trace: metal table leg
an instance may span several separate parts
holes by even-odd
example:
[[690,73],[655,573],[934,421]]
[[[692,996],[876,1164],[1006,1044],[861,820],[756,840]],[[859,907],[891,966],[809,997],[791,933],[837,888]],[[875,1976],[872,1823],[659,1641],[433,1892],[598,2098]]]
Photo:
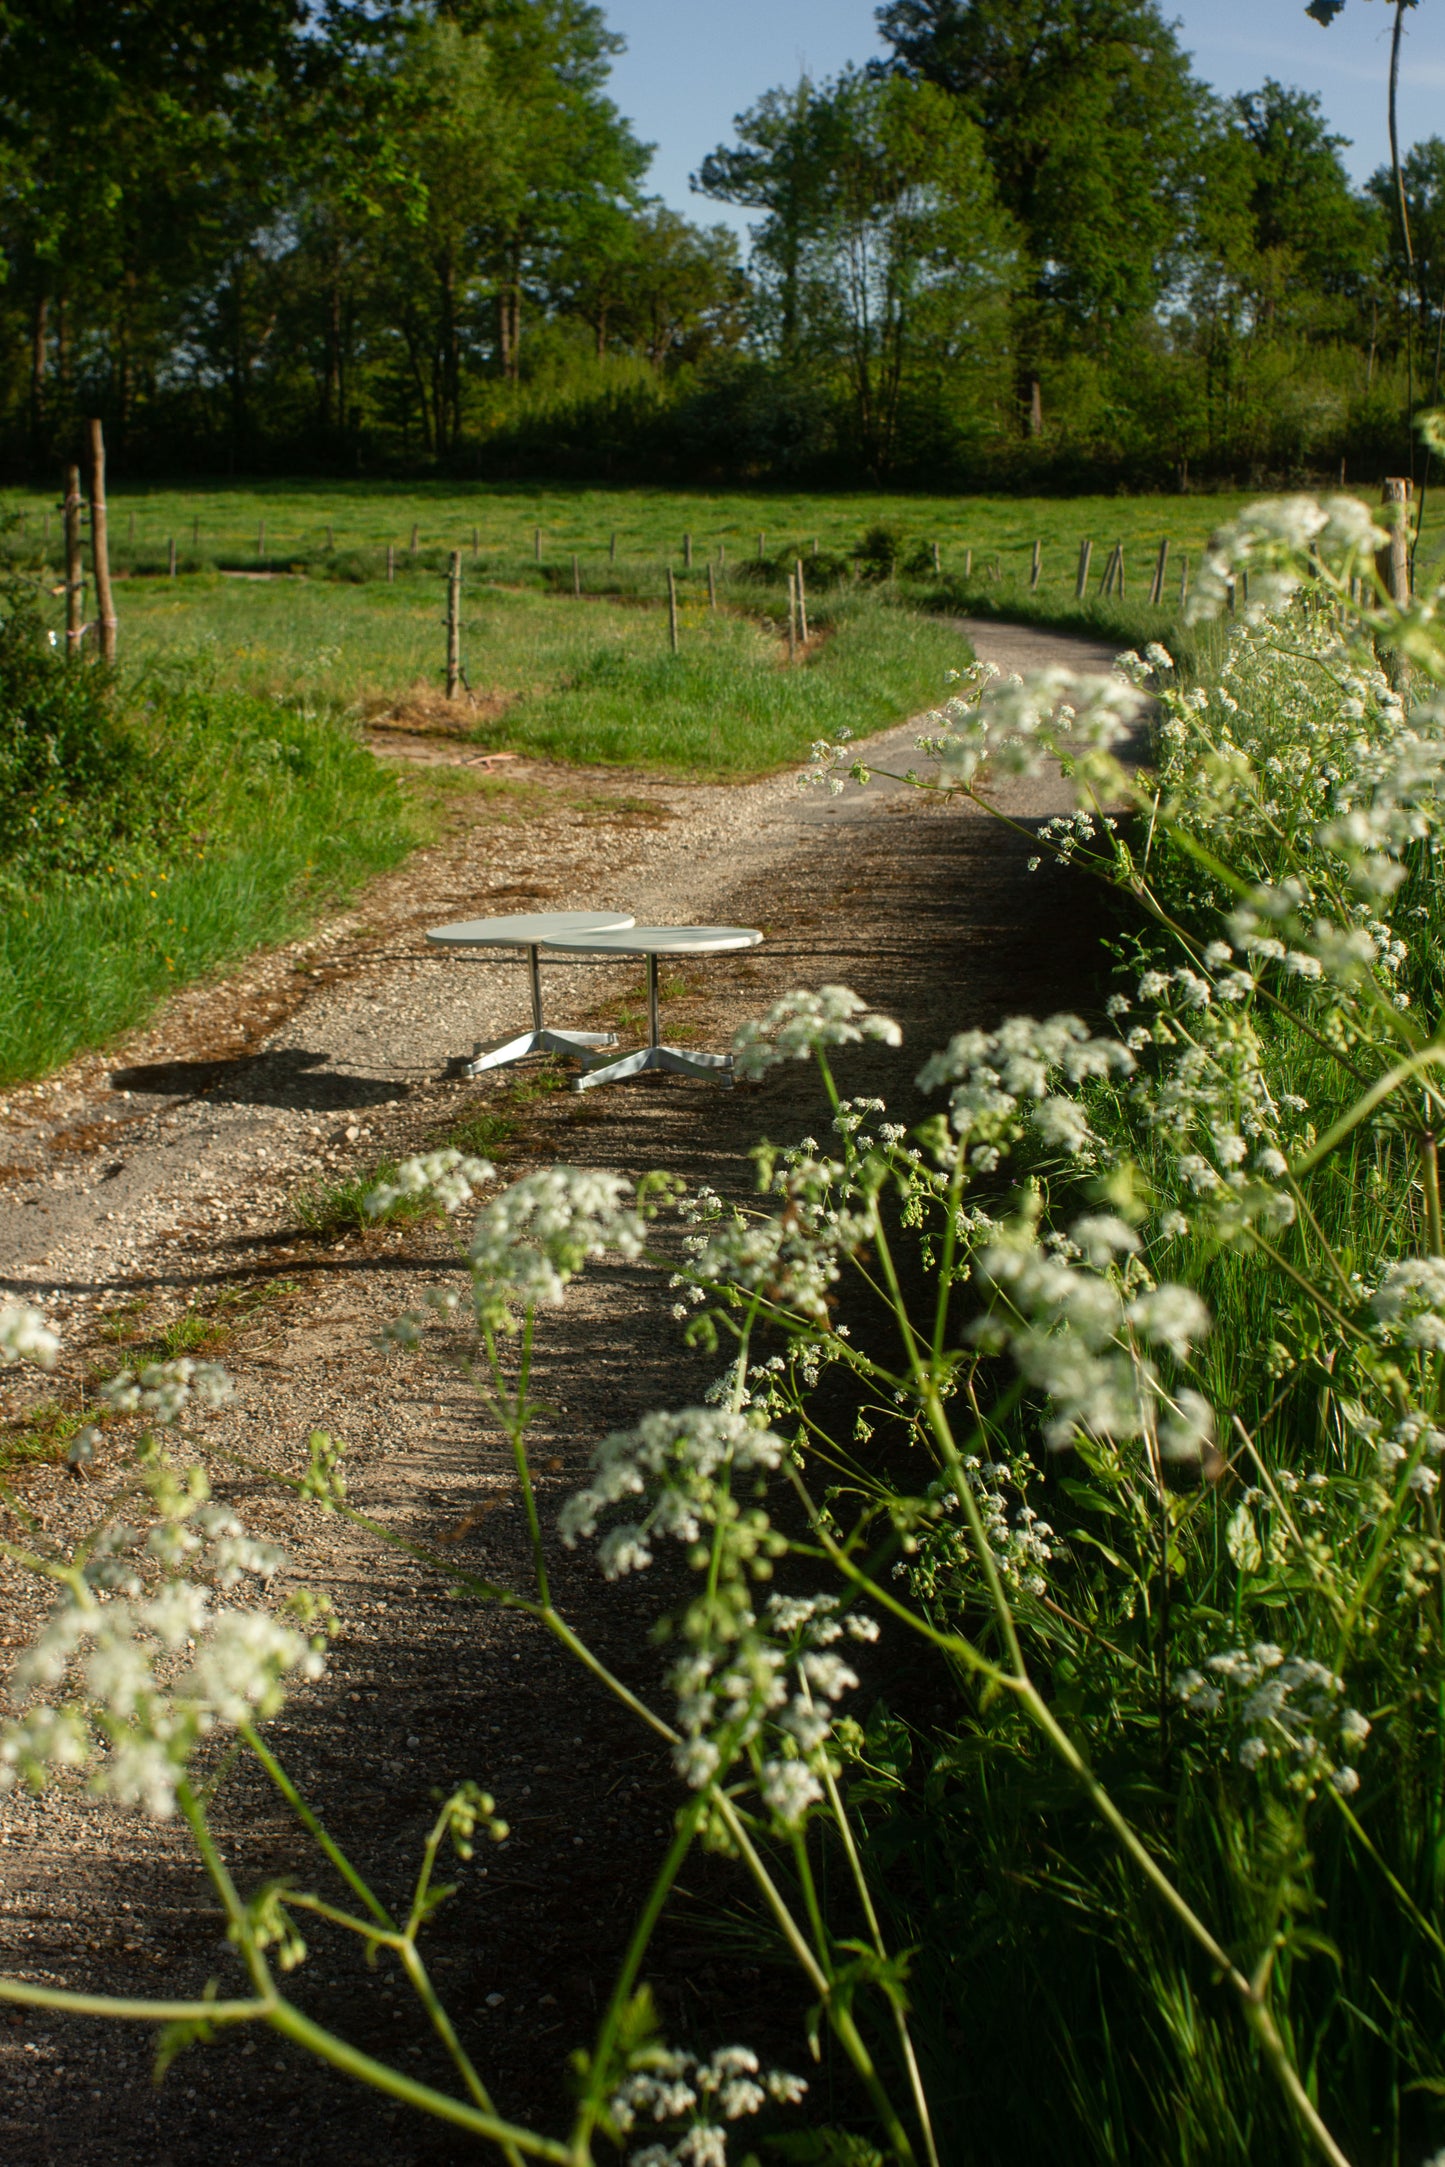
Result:
[[654,951],[647,953],[647,986],[650,1044],[614,1061],[586,1066],[573,1085],[579,1092],[603,1083],[621,1080],[653,1069],[702,1078],[730,1088],[734,1082],[732,1054],[711,1054],[667,1046],[660,1042],[658,954]]
[[465,1072],[469,1076],[476,1076],[490,1069],[511,1063],[538,1053],[552,1053],[584,1059],[589,1049],[616,1045],[615,1033],[546,1028],[544,1024],[540,972],[540,943],[526,944],[529,972],[532,1013],[532,1029],[488,1046],[479,1041]]

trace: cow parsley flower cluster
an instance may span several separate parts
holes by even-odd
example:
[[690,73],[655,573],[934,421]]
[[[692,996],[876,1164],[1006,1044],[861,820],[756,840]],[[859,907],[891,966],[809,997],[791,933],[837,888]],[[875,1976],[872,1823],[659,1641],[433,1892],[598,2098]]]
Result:
[[644,2066],[633,2069],[609,2100],[609,2116],[619,2137],[629,2136],[640,2126],[686,2122],[684,2132],[666,2142],[654,2142],[629,2153],[629,2167],[727,2167],[727,2125],[757,2113],[766,2103],[797,2104],[809,2090],[806,2081],[778,2069],[764,2072],[755,2052],[736,2045],[718,2050],[704,2060],[686,2052],[655,2048],[639,2058]]
[[450,1147],[410,1158],[398,1167],[394,1181],[380,1184],[365,1197],[365,1208],[371,1216],[380,1216],[398,1201],[429,1196],[449,1213],[463,1207],[479,1188],[496,1178],[496,1170],[490,1161],[468,1156]]
[[564,1503],[557,1524],[567,1547],[595,1534],[600,1520],[619,1505],[645,1501],[646,1509],[628,1522],[610,1527],[599,1548],[599,1559],[609,1579],[650,1566],[656,1538],[670,1538],[695,1547],[705,1531],[722,1526],[733,1565],[763,1561],[767,1548],[767,1516],[750,1514],[737,1500],[737,1488],[749,1488],[748,1476],[777,1469],[787,1449],[785,1441],[750,1417],[705,1406],[647,1413],[634,1427],[608,1435],[594,1454],[592,1480]]
[[1058,666],[1006,678],[988,686],[976,700],[956,697],[926,719],[931,733],[919,745],[939,761],[943,784],[972,786],[986,766],[992,775],[1035,776],[1062,759],[1074,770],[1091,774],[1100,758],[1111,771],[1111,756],[1129,740],[1148,704],[1148,694],[1119,675],[1081,674]]
[[125,1369],[100,1387],[100,1395],[120,1414],[144,1413],[166,1427],[175,1424],[193,1403],[211,1410],[226,1406],[234,1397],[234,1387],[222,1365],[183,1358],[147,1365],[137,1374]]
[[1351,1796],[1360,1786],[1354,1762],[1373,1728],[1367,1717],[1344,1701],[1344,1681],[1326,1666],[1308,1658],[1289,1656],[1276,1644],[1260,1641],[1248,1648],[1236,1647],[1207,1657],[1202,1669],[1187,1669],[1174,1680],[1174,1691],[1185,1708],[1201,1718],[1224,1714],[1243,1735],[1235,1750],[1239,1765],[1249,1771],[1278,1765],[1291,1789],[1311,1794],[1326,1779],[1341,1796]]
[[1379,1336],[1386,1342],[1434,1353],[1445,1351],[1445,1259],[1433,1257],[1406,1258],[1388,1266],[1369,1302]]
[[67,1578],[63,1597],[11,1673],[11,1692],[38,1696],[0,1731],[0,1791],[22,1780],[39,1789],[61,1771],[91,1767],[90,1788],[97,1793],[166,1819],[198,1744],[211,1733],[269,1716],[282,1706],[286,1678],[320,1676],[326,1639],[324,1611],[306,1596],[292,1597],[288,1616],[216,1601],[246,1576],[268,1582],[286,1562],[281,1551],[252,1537],[231,1509],[211,1502],[207,1480],[199,1467],[179,1472],[162,1454],[150,1455],[145,1482],[159,1516],[146,1534],[124,1524],[109,1526]]
[[1345,577],[1362,565],[1372,566],[1373,555],[1389,541],[1366,505],[1352,497],[1337,495],[1320,502],[1306,495],[1263,499],[1249,506],[1214,534],[1190,594],[1185,617],[1193,623],[1219,616],[1230,604],[1239,574],[1248,576],[1249,594],[1246,614],[1255,623],[1280,610],[1299,589],[1309,552],[1321,561],[1336,561]]
[[7,1304],[0,1307],[0,1367],[23,1361],[45,1369],[54,1368],[62,1343],[40,1312],[28,1305]]
[[[1011,1461],[990,1462],[971,1452],[961,1462],[1002,1582],[1013,1593],[1041,1597],[1049,1591],[1046,1569],[1055,1556],[1056,1531],[1030,1501],[1030,1491],[1038,1478],[1036,1469],[1026,1453],[1018,1452]],[[894,1571],[919,1598],[931,1603],[945,1595],[953,1599],[976,1586],[978,1563],[960,1499],[953,1489],[940,1480],[929,1487],[928,1504],[937,1518],[918,1541],[917,1550],[900,1560]]]
[[985,1352],[1009,1351],[1027,1383],[1047,1396],[1053,1409],[1043,1434],[1054,1449],[1071,1444],[1079,1433],[1116,1442],[1141,1436],[1156,1441],[1166,1457],[1197,1457],[1212,1432],[1208,1406],[1192,1388],[1168,1390],[1151,1355],[1164,1354],[1181,1366],[1210,1330],[1209,1311],[1188,1286],[1151,1281],[1138,1255],[1138,1238],[1131,1227],[1111,1215],[1093,1215],[1078,1222],[1065,1239],[1038,1236],[1037,1218],[1024,1213],[980,1249],[975,1261],[976,1278],[996,1298],[969,1336]]
[[745,1752],[753,1756],[760,1795],[777,1824],[795,1829],[824,1795],[824,1777],[837,1769],[827,1750],[833,1738],[833,1704],[860,1684],[857,1674],[832,1645],[845,1634],[860,1643],[875,1640],[878,1629],[874,1619],[852,1611],[842,1613],[838,1598],[827,1594],[808,1598],[772,1596],[761,1621],[745,1606],[695,1602],[683,1623],[689,1648],[669,1673],[682,1738],[674,1751],[674,1765],[685,1782],[698,1789],[727,1774]]
[[[1082,1102],[1057,1086],[1129,1077],[1136,1065],[1133,1053],[1117,1039],[1096,1037],[1077,1015],[1057,1014],[1045,1020],[1013,1016],[995,1033],[973,1030],[959,1033],[924,1065],[916,1080],[924,1092],[950,1084],[950,1125],[972,1165],[985,1172],[996,1166],[1002,1153],[1029,1130],[1044,1147],[1079,1159],[1093,1156],[1099,1148]],[[941,1139],[935,1139],[937,1156],[947,1156]]]
[[901,1043],[901,1029],[891,1018],[870,1010],[860,996],[847,986],[828,984],[815,991],[797,990],[779,997],[762,1017],[745,1022],[733,1037],[734,1069],[739,1077],[755,1079],[788,1060],[809,1059],[826,1049],[872,1041],[896,1047]]

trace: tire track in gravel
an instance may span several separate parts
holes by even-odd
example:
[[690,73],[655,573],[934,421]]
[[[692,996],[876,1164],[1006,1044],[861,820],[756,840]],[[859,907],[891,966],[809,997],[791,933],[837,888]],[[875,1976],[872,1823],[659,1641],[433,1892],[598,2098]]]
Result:
[[[957,1027],[1088,1000],[1102,920],[1063,874],[1027,875],[1028,843],[978,813],[884,785],[836,799],[800,792],[795,778],[706,787],[521,764],[454,829],[310,938],[172,1001],[151,1029],[0,1106],[0,1289],[42,1302],[68,1343],[48,1397],[73,1400],[127,1352],[121,1333],[151,1334],[193,1302],[226,1329],[237,1403],[203,1422],[198,1447],[218,1492],[291,1553],[290,1582],[328,1590],[346,1622],[324,1680],[295,1694],[274,1730],[289,1766],[389,1901],[401,1896],[440,1788],[474,1776],[495,1792],[515,1834],[468,1870],[430,1937],[440,1988],[503,2111],[564,2126],[566,2053],[586,2038],[677,1803],[676,1786],[640,1733],[527,1620],[450,1600],[445,1578],[278,1491],[264,1472],[299,1473],[313,1426],[345,1439],[352,1501],[403,1537],[442,1543],[470,1570],[521,1587],[528,1569],[509,1460],[461,1372],[459,1340],[439,1325],[415,1355],[383,1357],[373,1334],[454,1262],[446,1237],[425,1228],[306,1240],[287,1201],[301,1180],[359,1172],[488,1112],[514,1122],[506,1179],[555,1157],[639,1172],[659,1165],[738,1194],[752,1186],[747,1149],[761,1134],[793,1138],[820,1120],[809,1071],[728,1092],[674,1078],[519,1099],[515,1078],[449,1078],[447,1062],[508,1027],[526,1005],[517,964],[425,953],[425,925],[493,910],[614,904],[649,918],[762,925],[763,948],[687,969],[668,1003],[668,1031],[713,1046],[788,986],[841,979],[904,1023],[904,1051],[862,1050],[844,1078],[908,1119],[923,1112],[910,1081],[924,1053]],[[0,2155],[21,2167],[66,2155],[107,2167],[223,2167],[250,2160],[440,2162],[478,2156],[468,2143],[303,2062],[267,2034],[230,2035],[181,2059],[155,2091],[148,2035],[18,2012],[0,2020]],[[240,1983],[209,1894],[176,1831],[92,1805],[12,1796],[0,1804],[0,1966],[53,1983],[172,1995]],[[608,1428],[698,1394],[716,1366],[682,1349],[655,1281],[609,1266],[582,1282],[542,1334],[537,1387],[550,1410],[536,1456],[546,1526]],[[737,2036],[803,2067],[796,1997],[753,1946],[703,1930],[733,1884],[703,1863],[665,1922],[647,1968],[672,2037],[708,2045]],[[301,2003],[363,2045],[436,2082],[447,2075],[393,1974],[372,1975],[323,1927],[292,1987]],[[588,1558],[553,1547],[558,1603],[630,1686],[655,1691],[659,1660],[644,1630],[682,1585],[672,1567],[608,1588]],[[317,1878],[280,1802],[242,1770],[226,1776],[215,1812],[228,1863],[244,1887],[270,1874]],[[89,1482],[40,1465],[24,1479],[23,1505],[65,1540],[117,1490],[128,1444],[120,1425],[106,1433]],[[584,1022],[636,1011],[636,967],[580,961],[545,965],[549,1014]],[[981,624],[963,628],[1000,667],[1108,666],[1108,651],[1032,630]],[[30,1581],[0,1564],[0,1642],[17,1646],[42,1615]],[[1000,799],[1026,825],[1063,808],[1063,789],[1032,785]],[[909,727],[871,743],[870,756],[908,765]],[[6,1380],[12,1417],[35,1391]]]

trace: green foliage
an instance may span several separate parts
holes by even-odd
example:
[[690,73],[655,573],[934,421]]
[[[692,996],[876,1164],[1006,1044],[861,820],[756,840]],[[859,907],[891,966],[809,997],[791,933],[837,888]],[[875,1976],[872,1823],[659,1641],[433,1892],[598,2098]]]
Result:
[[0,585],[0,884],[7,871],[27,878],[56,871],[91,872],[170,819],[166,793],[180,778],[163,762],[159,773],[146,748],[118,717],[115,685],[104,672],[69,662],[54,642],[32,590],[13,580]]
[[76,851],[50,846],[33,856],[31,831],[21,829],[18,849],[0,862],[0,1081],[32,1076],[134,1024],[169,990],[264,942],[284,938],[320,906],[403,854],[412,837],[398,785],[336,724],[276,704],[198,688],[181,674],[148,678],[121,711],[120,694],[82,664],[41,680],[57,704],[53,712],[83,735],[87,716],[98,718],[103,748],[99,770],[88,754],[77,755],[85,792],[69,799],[85,839]]

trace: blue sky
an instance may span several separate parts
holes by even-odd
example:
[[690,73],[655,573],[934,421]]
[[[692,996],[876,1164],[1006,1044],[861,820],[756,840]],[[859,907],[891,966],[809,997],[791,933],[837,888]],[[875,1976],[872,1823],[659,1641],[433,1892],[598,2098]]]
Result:
[[[710,148],[732,137],[732,117],[768,88],[795,80],[802,68],[819,77],[879,52],[874,0],[604,0],[608,20],[629,46],[614,68],[612,93],[643,139],[658,145],[649,185],[669,203],[701,220],[727,218],[742,230],[744,216],[690,194],[687,178]],[[1177,0],[1164,11],[1175,19],[1198,73],[1222,93],[1255,87],[1268,75],[1318,93],[1335,131],[1353,139],[1345,161],[1360,180],[1388,157],[1385,106],[1391,9],[1386,0],[1351,0],[1328,31],[1304,17],[1304,0]],[[1408,17],[1400,110],[1403,143],[1445,129],[1445,4],[1424,0]]]

